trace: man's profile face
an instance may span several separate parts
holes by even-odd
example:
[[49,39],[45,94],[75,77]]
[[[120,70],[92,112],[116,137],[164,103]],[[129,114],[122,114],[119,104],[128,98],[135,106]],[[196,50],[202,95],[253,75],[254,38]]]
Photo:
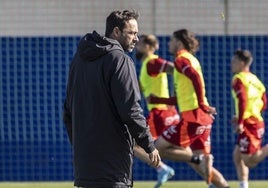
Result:
[[231,69],[232,73],[237,73],[241,71],[243,69],[244,65],[243,61],[240,60],[237,56],[233,56],[231,62]]
[[138,38],[138,25],[136,20],[134,19],[130,19],[126,24],[123,30],[118,38],[118,41],[121,45],[124,50],[124,51],[131,52],[132,52],[135,47],[135,46],[139,39]]
[[178,50],[177,45],[178,42],[176,38],[172,35],[170,38],[169,42],[168,43],[169,48],[169,52],[174,55],[176,54],[177,50]]

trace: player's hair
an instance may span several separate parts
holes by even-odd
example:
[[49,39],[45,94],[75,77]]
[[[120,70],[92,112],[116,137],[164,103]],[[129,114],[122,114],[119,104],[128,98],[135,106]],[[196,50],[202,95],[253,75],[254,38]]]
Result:
[[146,35],[144,34],[142,35],[140,35],[139,38],[140,42],[143,42],[141,43],[147,44],[151,47],[152,47],[156,50],[160,49],[159,48],[159,42],[156,36],[151,34]]
[[252,63],[253,59],[251,52],[248,50],[238,49],[234,52],[234,56],[236,56],[239,60],[243,61],[246,65],[250,65]]
[[138,12],[137,12],[133,10],[132,11],[128,10],[117,10],[112,12],[111,12],[109,16],[106,19],[106,27],[105,36],[108,37],[110,36],[113,31],[114,28],[117,27],[121,30],[119,31],[123,31],[123,30],[126,24],[129,20],[133,19],[137,20],[139,16]]
[[193,54],[194,54],[198,51],[199,47],[199,40],[195,37],[194,33],[191,32],[186,29],[180,29],[182,30],[178,30],[173,33],[173,36],[178,40],[180,40],[183,44],[186,50]]

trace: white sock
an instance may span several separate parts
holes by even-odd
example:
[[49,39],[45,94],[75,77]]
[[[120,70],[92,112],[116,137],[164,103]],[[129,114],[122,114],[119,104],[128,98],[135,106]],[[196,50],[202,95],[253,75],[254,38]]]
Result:
[[163,170],[166,170],[167,169],[167,165],[163,163],[161,163],[163,164],[156,169],[158,173],[159,172]]
[[210,185],[209,183],[209,188],[216,188],[216,186],[215,185],[211,183]]
[[248,181],[241,181],[239,184],[239,188],[248,188]]

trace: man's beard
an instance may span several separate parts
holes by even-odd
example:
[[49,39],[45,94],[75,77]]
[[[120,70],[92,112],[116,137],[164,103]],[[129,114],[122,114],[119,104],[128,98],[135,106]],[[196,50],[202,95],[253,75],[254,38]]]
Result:
[[144,55],[144,53],[142,52],[136,51],[136,52],[135,56],[137,60],[141,60]]

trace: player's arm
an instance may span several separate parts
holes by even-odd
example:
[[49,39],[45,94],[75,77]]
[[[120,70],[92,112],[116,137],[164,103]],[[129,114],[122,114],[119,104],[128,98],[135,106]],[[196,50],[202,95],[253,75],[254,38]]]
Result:
[[261,112],[262,110],[262,113],[265,109],[266,111],[267,105],[267,101],[266,92],[264,92],[262,97],[263,105]]
[[236,78],[233,82],[232,85],[232,89],[233,89],[238,100],[238,114],[236,115],[237,121],[236,119],[236,124],[237,128],[236,128],[238,132],[241,132],[243,128],[243,117],[247,104],[246,90],[244,85],[243,84],[240,79]]
[[176,60],[175,63],[176,70],[188,77],[192,82],[195,91],[197,96],[199,107],[204,111],[208,113],[215,114],[216,112],[215,108],[205,105],[203,99],[204,99],[203,84],[201,80],[200,76],[196,70],[192,67],[190,62],[187,58],[181,57]]
[[171,74],[173,73],[174,65],[175,64],[171,62],[163,59],[161,58],[156,58],[158,59],[153,59],[148,62],[147,67],[147,71],[148,75],[152,76],[156,76],[160,73],[165,72]]
[[158,97],[154,95],[149,95],[146,99],[147,102],[151,104],[163,104],[172,105],[176,105],[177,103],[177,98],[175,96],[167,98],[162,97]]

